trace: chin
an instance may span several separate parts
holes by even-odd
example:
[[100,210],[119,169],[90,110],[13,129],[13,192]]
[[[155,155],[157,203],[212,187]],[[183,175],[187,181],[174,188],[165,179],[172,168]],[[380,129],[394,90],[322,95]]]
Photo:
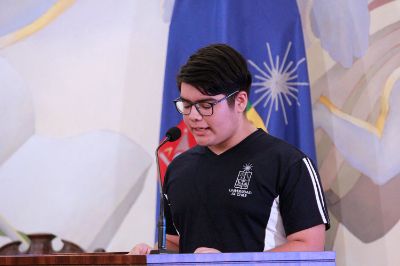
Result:
[[195,137],[196,143],[201,146],[209,146],[210,144],[209,140],[203,138]]
[[204,146],[208,146],[208,143],[205,141],[196,140],[197,145]]

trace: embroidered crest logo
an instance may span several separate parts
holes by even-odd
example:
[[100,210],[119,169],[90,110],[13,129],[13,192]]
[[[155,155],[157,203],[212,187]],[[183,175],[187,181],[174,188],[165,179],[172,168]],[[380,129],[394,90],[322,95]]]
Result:
[[252,175],[252,165],[250,164],[245,164],[242,171],[239,171],[236,181],[234,185],[234,189],[229,189],[229,193],[233,196],[245,197],[253,193],[250,191],[248,191],[249,185]]
[[251,164],[247,164],[242,168],[244,169],[243,171],[239,171],[234,187],[240,189],[248,189],[250,180],[252,175],[252,174],[251,170],[252,166]]

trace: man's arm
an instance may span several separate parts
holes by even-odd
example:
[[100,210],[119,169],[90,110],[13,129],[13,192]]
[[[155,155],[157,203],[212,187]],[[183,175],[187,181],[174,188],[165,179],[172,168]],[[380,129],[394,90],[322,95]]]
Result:
[[324,251],[325,237],[325,224],[321,224],[298,232],[297,232],[287,236],[287,241],[286,243],[267,251],[285,252],[286,251]]
[[179,251],[179,236],[177,235],[173,235],[167,234],[166,237],[166,243],[167,247],[166,247],[168,251],[180,252]]
[[[144,243],[140,243],[140,244],[135,245],[133,249],[127,254],[130,255],[145,255],[150,254],[151,250],[157,250],[158,246],[157,242],[154,247],[154,248]],[[175,235],[171,235],[167,234],[166,237],[166,247],[168,251],[180,252],[179,251],[179,236]]]
[[[287,242],[277,247],[270,250],[264,250],[267,251],[280,252],[295,251],[299,252],[304,251],[324,251],[325,237],[325,224],[321,224],[298,232],[297,232],[287,236]],[[211,248],[201,247],[196,249],[195,253],[218,253],[221,251]]]

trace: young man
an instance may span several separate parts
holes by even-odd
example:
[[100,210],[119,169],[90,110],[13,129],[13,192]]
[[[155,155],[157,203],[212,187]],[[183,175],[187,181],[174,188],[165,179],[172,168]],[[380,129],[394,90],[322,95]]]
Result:
[[[329,221],[320,180],[316,170],[312,163],[301,151],[255,127],[245,116],[251,82],[251,77],[245,59],[232,48],[222,43],[205,47],[197,51],[180,70],[177,79],[180,97],[174,101],[177,109],[183,116],[184,122],[195,138],[198,145],[174,159],[169,166],[165,178],[164,187],[167,223],[167,249],[188,253],[275,251],[320,251],[324,250],[325,231],[329,226]],[[138,244],[130,254],[147,254],[151,248],[144,244]]]

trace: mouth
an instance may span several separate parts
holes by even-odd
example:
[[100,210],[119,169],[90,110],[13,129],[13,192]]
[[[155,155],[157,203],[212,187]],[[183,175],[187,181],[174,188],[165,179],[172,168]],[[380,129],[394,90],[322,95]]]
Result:
[[208,127],[191,127],[192,133],[199,136],[205,135],[210,128]]

